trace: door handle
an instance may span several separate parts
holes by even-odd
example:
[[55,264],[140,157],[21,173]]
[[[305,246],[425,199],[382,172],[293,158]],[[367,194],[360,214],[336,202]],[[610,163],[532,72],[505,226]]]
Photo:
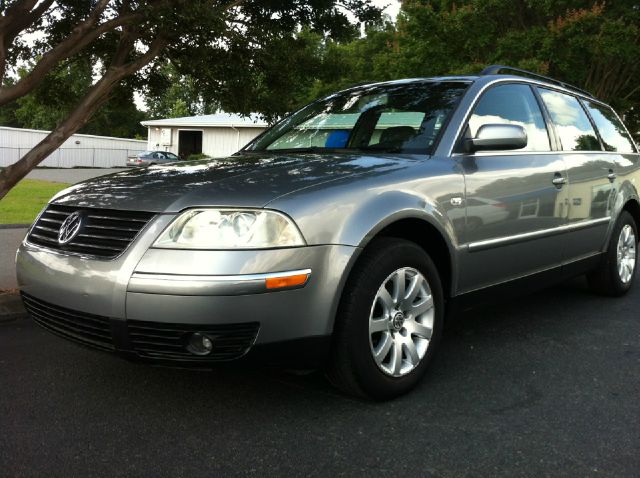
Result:
[[612,169],[609,169],[609,173],[607,176],[607,177],[611,183],[612,182],[616,179],[617,176]]

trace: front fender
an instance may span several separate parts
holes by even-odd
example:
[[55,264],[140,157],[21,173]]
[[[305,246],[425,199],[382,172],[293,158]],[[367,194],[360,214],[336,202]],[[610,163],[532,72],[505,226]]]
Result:
[[607,250],[614,227],[620,214],[624,208],[630,201],[634,201],[640,205],[640,196],[638,192],[638,187],[640,184],[640,156],[635,155],[622,155],[616,159],[616,167],[618,175],[618,184],[616,197],[612,208],[611,221],[605,242],[603,247],[603,251]]

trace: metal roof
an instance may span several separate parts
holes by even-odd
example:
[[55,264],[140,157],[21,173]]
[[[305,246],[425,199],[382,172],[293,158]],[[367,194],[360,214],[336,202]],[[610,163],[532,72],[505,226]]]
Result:
[[253,113],[248,116],[226,113],[216,113],[216,114],[193,116],[142,121],[141,124],[145,126],[176,127],[225,127],[240,128],[245,127],[263,128],[269,125],[263,120],[261,120],[257,114]]

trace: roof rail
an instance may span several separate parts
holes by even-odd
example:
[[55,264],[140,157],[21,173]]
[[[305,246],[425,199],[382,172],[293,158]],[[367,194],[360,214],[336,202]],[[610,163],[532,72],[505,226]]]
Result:
[[480,72],[480,76],[493,75],[501,74],[503,72],[513,72],[518,76],[529,77],[535,79],[540,79],[547,82],[561,86],[567,89],[573,90],[589,97],[594,97],[591,93],[583,89],[574,86],[565,82],[561,81],[542,75],[522,69],[503,65],[492,65],[485,68]]

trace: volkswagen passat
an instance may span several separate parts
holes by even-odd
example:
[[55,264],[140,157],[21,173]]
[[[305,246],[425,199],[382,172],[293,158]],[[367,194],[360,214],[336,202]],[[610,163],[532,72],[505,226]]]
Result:
[[383,400],[406,392],[419,381],[438,345],[447,309],[473,304],[506,285],[537,286],[585,273],[593,290],[616,297],[630,290],[636,269],[638,236],[640,161],[634,141],[612,109],[587,93],[560,82],[505,67],[490,67],[478,76],[427,78],[372,84],[349,89],[310,104],[281,121],[231,158],[179,163],[121,172],[75,185],[55,196],[37,219],[17,253],[17,273],[24,303],[35,321],[52,332],[85,345],[156,363],[194,365],[268,354],[295,366],[315,361],[324,364],[333,383],[351,393]]

